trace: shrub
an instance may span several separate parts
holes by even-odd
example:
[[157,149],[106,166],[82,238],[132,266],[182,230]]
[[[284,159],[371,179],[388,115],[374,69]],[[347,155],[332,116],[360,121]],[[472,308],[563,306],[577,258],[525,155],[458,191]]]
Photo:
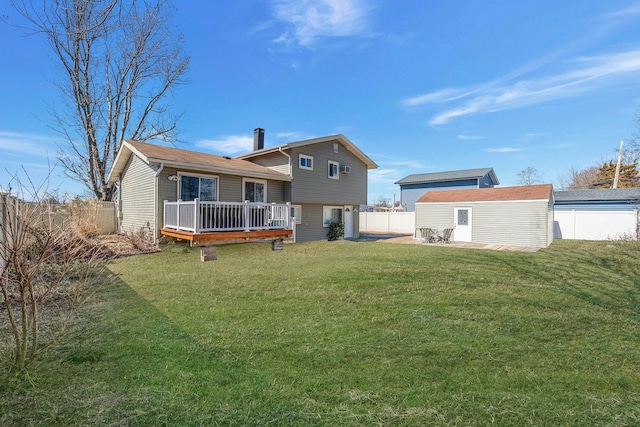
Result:
[[329,226],[329,230],[327,235],[329,241],[332,241],[340,239],[344,236],[344,223],[336,221],[332,221]]

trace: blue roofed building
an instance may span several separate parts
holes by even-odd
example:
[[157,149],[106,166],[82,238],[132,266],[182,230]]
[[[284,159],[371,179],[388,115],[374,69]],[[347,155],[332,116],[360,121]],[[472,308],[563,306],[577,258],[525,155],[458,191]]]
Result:
[[472,169],[430,173],[414,174],[405,177],[396,182],[400,187],[400,197],[401,205],[405,208],[407,212],[415,212],[415,202],[428,191],[460,190],[465,189],[491,188],[500,184],[493,168],[479,168]]

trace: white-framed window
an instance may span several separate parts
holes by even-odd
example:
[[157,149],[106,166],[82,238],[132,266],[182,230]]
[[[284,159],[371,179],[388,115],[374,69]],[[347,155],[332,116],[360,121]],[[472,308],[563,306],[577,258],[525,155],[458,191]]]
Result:
[[179,173],[178,192],[178,198],[183,201],[191,201],[197,198],[202,201],[218,201],[218,177],[216,176],[203,175],[187,173]]
[[263,180],[259,180],[246,178],[243,178],[243,191],[242,200],[252,202],[266,203],[267,199],[267,182]]
[[299,157],[299,169],[313,170],[313,157],[308,155],[300,154]]
[[300,224],[303,222],[301,221],[302,215],[302,206],[300,205],[291,205],[291,216],[295,218],[295,219],[296,224]]
[[341,222],[343,221],[343,206],[323,206],[323,227],[328,227],[332,221]]
[[328,163],[328,178],[339,180],[339,163],[334,161],[329,160]]

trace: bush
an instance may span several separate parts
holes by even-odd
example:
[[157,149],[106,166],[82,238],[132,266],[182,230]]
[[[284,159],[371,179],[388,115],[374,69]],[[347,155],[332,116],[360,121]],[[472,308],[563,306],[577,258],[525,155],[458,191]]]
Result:
[[340,239],[344,236],[344,223],[336,221],[332,221],[329,226],[329,230],[327,235],[329,241],[332,241]]

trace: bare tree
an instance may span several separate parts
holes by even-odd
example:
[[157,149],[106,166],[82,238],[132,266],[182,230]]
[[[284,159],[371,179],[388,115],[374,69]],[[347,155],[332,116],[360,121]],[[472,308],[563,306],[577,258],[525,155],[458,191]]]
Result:
[[83,183],[99,200],[112,200],[115,190],[113,184],[106,182],[106,177],[123,139],[156,140],[175,141],[178,116],[171,114],[165,101],[173,88],[183,83],[189,60],[182,52],[183,41],[181,35],[175,35],[169,25],[168,17],[171,7],[169,0],[45,0],[41,1],[11,0],[11,4],[19,14],[27,20],[30,31],[46,36],[62,75],[54,82],[61,94],[67,108],[52,108],[53,128],[65,137],[59,156],[69,176]]
[[566,190],[571,190],[588,189],[593,188],[593,183],[596,182],[598,173],[598,166],[592,166],[584,169],[580,169],[574,166],[571,166],[566,173],[560,176],[559,178],[562,188]]
[[380,207],[387,208],[391,207],[391,203],[389,198],[382,195],[380,195],[375,202],[375,206]]
[[534,168],[529,166],[518,173],[517,175],[519,179],[519,183],[522,185],[527,186],[542,182],[543,175]]
[[[60,211],[61,206],[42,192],[44,186],[30,187],[14,181],[18,194],[27,194],[28,201],[0,192],[0,305],[3,309],[0,313],[0,332],[9,334],[14,344],[9,350],[11,362],[9,370],[21,371],[53,344],[64,334],[73,313],[95,289],[95,284],[106,278],[105,264],[99,261],[100,250],[75,233],[69,216]],[[8,343],[11,339],[2,341]]]

